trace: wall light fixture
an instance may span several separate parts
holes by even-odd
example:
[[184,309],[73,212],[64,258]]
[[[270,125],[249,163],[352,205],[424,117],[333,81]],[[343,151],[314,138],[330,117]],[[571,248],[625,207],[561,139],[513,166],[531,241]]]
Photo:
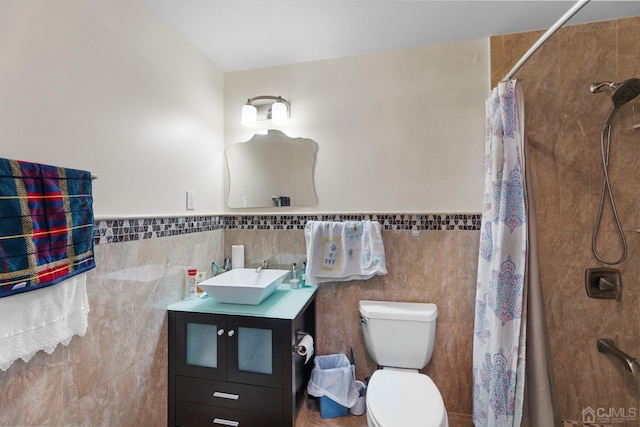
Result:
[[272,96],[266,95],[264,96],[258,96],[248,99],[246,104],[242,107],[241,124],[246,127],[255,127],[258,120],[271,119],[274,125],[282,125],[286,124],[287,120],[290,116],[290,103],[285,99],[280,96]]

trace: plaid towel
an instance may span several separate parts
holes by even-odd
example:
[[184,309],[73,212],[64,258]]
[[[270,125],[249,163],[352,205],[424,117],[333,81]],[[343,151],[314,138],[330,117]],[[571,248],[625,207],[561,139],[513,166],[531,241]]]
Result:
[[91,176],[90,172],[6,159],[0,159],[0,297],[28,291],[51,285],[95,267],[93,248],[93,221]]

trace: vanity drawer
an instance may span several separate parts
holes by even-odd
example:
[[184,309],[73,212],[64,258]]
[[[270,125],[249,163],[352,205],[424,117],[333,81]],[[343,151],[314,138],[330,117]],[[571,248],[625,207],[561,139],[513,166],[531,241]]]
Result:
[[283,427],[283,418],[274,416],[211,406],[201,405],[188,402],[177,402],[176,409],[176,425],[189,427],[187,426],[238,427]]
[[283,406],[283,393],[282,389],[210,380],[191,377],[176,376],[176,396],[177,400],[233,409],[242,410],[278,416],[282,416]]

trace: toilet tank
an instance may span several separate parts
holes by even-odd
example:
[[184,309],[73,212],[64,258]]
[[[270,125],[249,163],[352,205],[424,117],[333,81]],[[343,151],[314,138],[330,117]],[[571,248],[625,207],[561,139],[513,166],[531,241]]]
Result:
[[409,303],[403,302],[369,301],[364,300],[359,302],[359,309],[364,339],[369,354],[379,366],[413,369],[421,369],[427,365],[431,358],[434,346],[437,314],[437,305],[430,303]]

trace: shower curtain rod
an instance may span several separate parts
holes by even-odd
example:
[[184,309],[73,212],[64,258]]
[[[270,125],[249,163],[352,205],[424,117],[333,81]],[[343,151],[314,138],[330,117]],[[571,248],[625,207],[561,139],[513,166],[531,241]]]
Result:
[[536,51],[562,26],[580,10],[591,0],[579,0],[538,39],[507,74],[502,81],[509,81],[513,76]]

